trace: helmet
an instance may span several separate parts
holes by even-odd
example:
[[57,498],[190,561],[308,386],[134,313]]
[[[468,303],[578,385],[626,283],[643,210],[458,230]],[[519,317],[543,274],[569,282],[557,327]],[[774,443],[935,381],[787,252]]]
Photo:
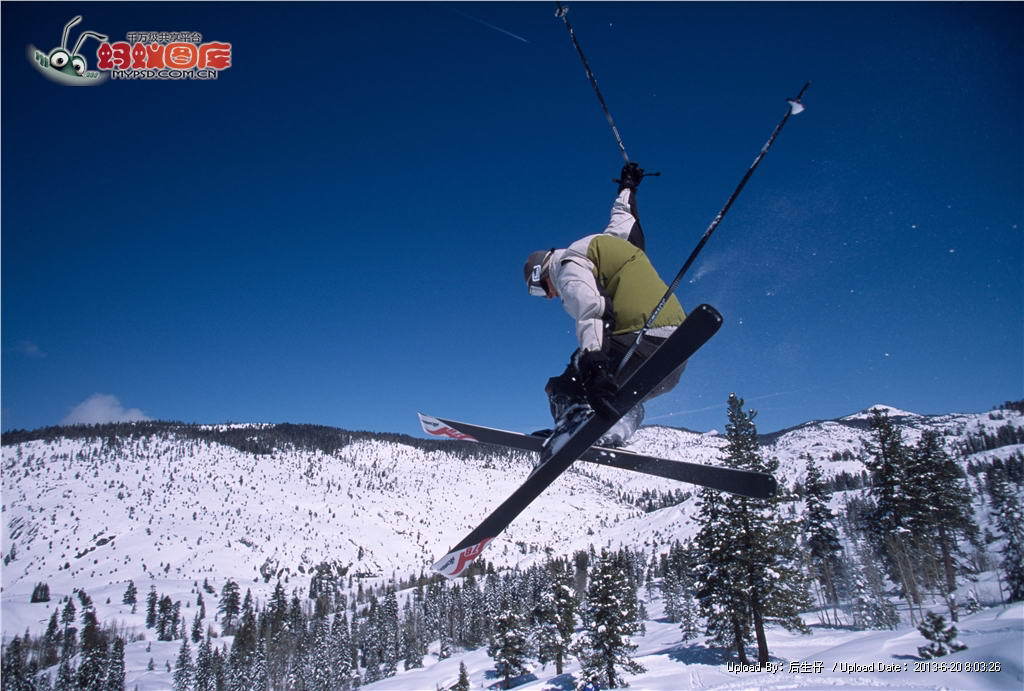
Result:
[[550,260],[554,250],[553,248],[549,250],[541,250],[533,252],[529,255],[524,265],[524,278],[527,283],[529,292],[532,295],[543,297],[547,296],[547,289],[545,283],[545,279],[548,275]]

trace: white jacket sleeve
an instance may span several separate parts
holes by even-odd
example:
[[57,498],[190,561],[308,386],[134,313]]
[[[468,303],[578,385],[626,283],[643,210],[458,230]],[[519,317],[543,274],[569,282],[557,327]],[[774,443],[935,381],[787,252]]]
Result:
[[605,310],[605,298],[601,295],[591,269],[571,259],[561,262],[556,279],[556,286],[566,312],[575,320],[577,339],[582,350],[600,350],[603,342],[604,323],[602,318]]
[[638,222],[634,195],[634,191],[627,188],[622,190],[618,195],[613,204],[609,223],[603,232],[628,241],[643,250],[645,249],[645,242],[641,228]]

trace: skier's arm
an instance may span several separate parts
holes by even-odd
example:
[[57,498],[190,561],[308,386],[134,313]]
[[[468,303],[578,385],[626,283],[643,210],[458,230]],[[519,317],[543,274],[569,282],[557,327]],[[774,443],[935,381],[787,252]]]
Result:
[[645,251],[645,240],[639,219],[636,201],[636,190],[627,187],[622,189],[613,203],[610,220],[608,225],[603,232],[625,239],[640,249]]
[[562,300],[563,307],[576,323],[576,334],[581,350],[600,350],[603,344],[605,299],[599,291],[593,274],[590,269],[573,261],[565,261],[559,270],[556,287]]

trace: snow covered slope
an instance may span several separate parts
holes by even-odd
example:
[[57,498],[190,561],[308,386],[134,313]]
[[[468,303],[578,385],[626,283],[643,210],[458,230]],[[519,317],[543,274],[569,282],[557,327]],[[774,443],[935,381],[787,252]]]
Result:
[[[228,446],[174,436],[122,440],[115,448],[102,441],[73,440],[35,441],[4,448],[4,554],[14,545],[17,557],[3,569],[4,594],[29,591],[39,580],[63,590],[72,585],[88,589],[133,578],[233,578],[240,581],[306,574],[321,561],[348,567],[355,574],[405,573],[422,568],[468,531],[497,498],[509,494],[530,470],[526,457],[485,454],[467,459],[385,441],[358,441],[332,454],[288,449],[257,455]],[[583,534],[589,524],[610,524],[640,512],[616,499],[613,492],[593,479],[571,474],[555,485],[491,550],[489,556],[505,563],[542,543],[558,545],[559,537]]]
[[[468,531],[528,475],[531,460],[525,455],[465,444],[423,444],[367,434],[329,451],[285,442],[260,454],[194,435],[184,426],[151,434],[80,438],[73,434],[3,445],[3,603],[25,600],[36,583],[47,582],[54,591],[66,593],[76,586],[90,592],[134,579],[138,581],[209,579],[217,588],[229,577],[241,583],[272,584],[279,577],[307,580],[312,568],[323,561],[348,569],[348,574],[384,576],[421,571]],[[530,560],[550,549],[557,554],[615,539],[639,545],[664,544],[684,535],[693,501],[654,515],[643,514],[632,500],[641,492],[691,490],[687,485],[610,468],[577,463],[530,507],[488,549],[484,556],[502,566]],[[805,453],[816,457],[826,478],[839,472],[860,473],[862,448],[870,433],[863,412],[835,421],[812,422],[763,438],[766,452],[780,459],[779,481],[789,486],[803,477]],[[910,444],[927,428],[940,429],[951,449],[972,434],[991,433],[1003,425],[1024,426],[1024,415],[1009,410],[989,413],[924,416],[901,412],[897,420]],[[664,427],[646,427],[639,431],[630,447],[644,454],[717,464],[724,438]],[[250,435],[254,445],[273,438],[274,426],[203,426],[201,430],[232,430]],[[1021,450],[1017,445],[978,454],[1003,457]]]
[[[766,632],[773,655],[769,670],[753,671],[730,670],[730,653],[693,642],[682,643],[678,625],[663,621],[660,599],[656,595],[644,635],[633,638],[638,647],[634,658],[646,668],[646,672],[624,676],[632,689],[651,691],[679,691],[687,689],[730,691],[781,689],[804,691],[831,689],[976,690],[1017,691],[1024,683],[1021,645],[1024,641],[1024,603],[990,608],[963,618],[959,625],[960,639],[969,649],[930,661],[917,660],[917,648],[925,641],[912,626],[890,631],[813,628],[809,637],[773,627]],[[400,671],[396,676],[362,687],[368,691],[404,691],[449,688],[457,681],[460,662],[466,664],[472,688],[495,688],[494,662],[483,648],[458,654],[418,670]],[[535,665],[532,672],[517,679],[516,689],[527,691],[552,691],[572,688],[573,676],[579,672],[579,663],[570,660],[562,675],[556,675],[552,666]]]
[[[306,589],[312,569],[323,561],[346,569],[349,575],[375,580],[419,572],[459,539],[527,476],[532,459],[522,454],[472,444],[427,442],[390,436],[338,432],[345,442],[318,446],[296,439],[293,429],[272,425],[182,425],[144,423],[118,431],[86,435],[81,428],[6,435],[3,450],[2,630],[5,641],[25,631],[40,635],[56,603],[80,587],[92,596],[100,620],[143,634],[144,606],[133,614],[120,601],[127,580],[134,580],[141,596],[152,587],[184,604],[187,619],[202,581],[208,580],[215,594],[230,577],[265,603],[278,577],[290,588]],[[720,652],[681,642],[677,626],[659,621],[660,603],[656,595],[637,655],[648,671],[629,680],[635,689],[827,687],[964,688],[1020,688],[1024,607],[992,608],[965,619],[960,632],[971,649],[943,660],[998,664],[999,673],[915,673],[912,660],[921,636],[911,628],[889,633],[819,629],[809,638],[769,629],[770,647],[782,660],[825,664],[822,673],[729,674]],[[511,525],[484,555],[499,565],[527,564],[550,553],[565,554],[594,545],[659,549],[696,531],[693,496],[649,514],[637,505],[640,495],[694,490],[685,484],[578,462]],[[837,420],[812,422],[761,437],[764,451],[780,460],[779,481],[789,486],[803,478],[806,455],[814,456],[826,478],[842,473],[860,475],[865,442],[870,438],[867,410]],[[1024,427],[1024,415],[1014,411],[926,416],[888,408],[910,445],[927,429],[939,430],[951,451],[1003,429]],[[630,447],[644,454],[718,464],[725,441],[720,435],[649,426],[639,431]],[[381,689],[431,689],[454,682],[460,661],[466,661],[474,687],[493,685],[493,663],[481,648],[441,661],[429,655],[426,669],[406,672],[370,686]],[[141,689],[169,689],[177,643],[148,640],[130,643],[127,649],[128,684]],[[523,688],[568,688],[575,670],[572,662],[560,678],[538,667]],[[836,670],[835,662],[869,664],[878,661],[902,667],[884,675]],[[1024,445],[1008,443],[975,453],[966,459],[1005,458],[1024,451]],[[32,588],[43,581],[50,586],[51,602],[29,604]]]

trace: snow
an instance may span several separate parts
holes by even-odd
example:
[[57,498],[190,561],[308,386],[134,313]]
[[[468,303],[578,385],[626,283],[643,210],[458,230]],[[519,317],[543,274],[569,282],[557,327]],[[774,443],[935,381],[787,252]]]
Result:
[[857,413],[841,418],[843,420],[871,419],[874,410],[879,410],[891,417],[921,417],[916,413],[910,412],[882,404],[878,404],[869,407]]
[[[855,631],[814,626],[809,637],[770,627],[766,635],[773,656],[769,671],[731,671],[727,652],[709,648],[696,641],[682,643],[678,625],[648,619],[645,634],[631,637],[638,647],[635,658],[647,669],[644,673],[625,676],[633,690],[674,691],[692,688],[715,689],[932,689],[995,690],[1020,689],[1024,683],[1024,669],[1021,662],[1024,649],[1024,602],[986,609],[961,619],[957,626],[967,650],[930,661],[917,660],[917,647],[926,643],[916,629],[908,626],[895,631]],[[456,653],[447,660],[431,663],[436,656],[427,656],[424,669],[399,672],[397,676],[362,687],[373,691],[447,688],[457,680],[460,660],[466,664],[472,688],[489,688],[496,682],[493,663],[482,649]],[[521,678],[515,688],[525,691],[553,691],[570,687],[572,676],[579,673],[579,664],[571,659],[561,676],[555,675],[553,666],[536,666],[531,674]],[[652,616],[661,617],[660,599],[648,604]],[[970,671],[954,671],[967,665]]]
[[[423,570],[468,532],[530,473],[534,456],[527,454],[492,455],[485,446],[472,458],[381,440],[357,441],[332,454],[290,448],[259,457],[221,444],[170,435],[123,439],[115,448],[102,440],[37,441],[3,447],[3,554],[16,544],[18,556],[3,567],[0,611],[4,641],[26,631],[39,636],[60,599],[83,587],[93,599],[101,623],[120,622],[129,633],[153,637],[144,625],[145,597],[151,586],[181,603],[187,624],[195,614],[196,584],[207,578],[218,595],[204,593],[210,625],[221,587],[229,577],[266,603],[279,574],[288,589],[308,587],[310,569],[324,560],[346,566],[366,584]],[[767,633],[777,671],[729,673],[725,663],[732,658],[697,641],[683,643],[677,625],[661,622],[662,605],[657,597],[648,606],[647,634],[633,636],[645,673],[628,678],[633,689],[849,688],[1022,689],[1024,649],[1024,605],[995,606],[964,618],[957,626],[968,649],[934,662],[999,663],[999,672],[914,672],[920,634],[908,624],[898,631],[856,631],[815,627],[808,638],[772,627]],[[575,464],[486,549],[484,556],[499,566],[525,566],[544,559],[546,547],[559,556],[581,549],[626,545],[650,552],[696,534],[695,497],[646,515],[622,495],[695,489],[669,480],[581,462]],[[806,452],[818,459],[825,480],[841,472],[860,473],[867,410],[836,420],[807,423],[772,438],[764,450],[779,459],[778,480],[787,486],[804,477]],[[941,430],[950,449],[967,434],[991,433],[1005,425],[1024,426],[1024,415],[1013,410],[924,416],[887,406],[882,407],[899,423],[908,444],[916,443],[925,429]],[[496,684],[487,650],[456,651],[450,659],[438,662],[436,641],[425,667],[367,686],[374,689],[432,689],[454,685],[461,660],[466,663],[474,688]],[[726,441],[720,436],[657,426],[641,428],[628,447],[635,452],[701,463],[718,464]],[[131,641],[126,648],[127,688],[166,689],[181,642]],[[518,689],[567,689],[579,667],[572,662],[561,677],[538,666]],[[972,589],[984,603],[1000,603],[1000,585],[992,571],[961,587],[961,602]],[[971,460],[1005,459],[1024,451],[1022,444],[972,454]],[[120,601],[129,578],[136,584],[140,602],[135,615]],[[28,603],[32,590],[39,581],[50,585],[50,603]],[[822,663],[821,672],[789,672],[792,663]],[[829,503],[838,512],[849,493],[836,492]],[[896,672],[862,671],[874,664],[898,665]],[[846,451],[853,460],[831,460],[833,453]],[[990,521],[986,508],[977,509],[983,527]],[[209,425],[212,430],[262,425]],[[215,638],[215,645],[230,645],[231,638]]]

